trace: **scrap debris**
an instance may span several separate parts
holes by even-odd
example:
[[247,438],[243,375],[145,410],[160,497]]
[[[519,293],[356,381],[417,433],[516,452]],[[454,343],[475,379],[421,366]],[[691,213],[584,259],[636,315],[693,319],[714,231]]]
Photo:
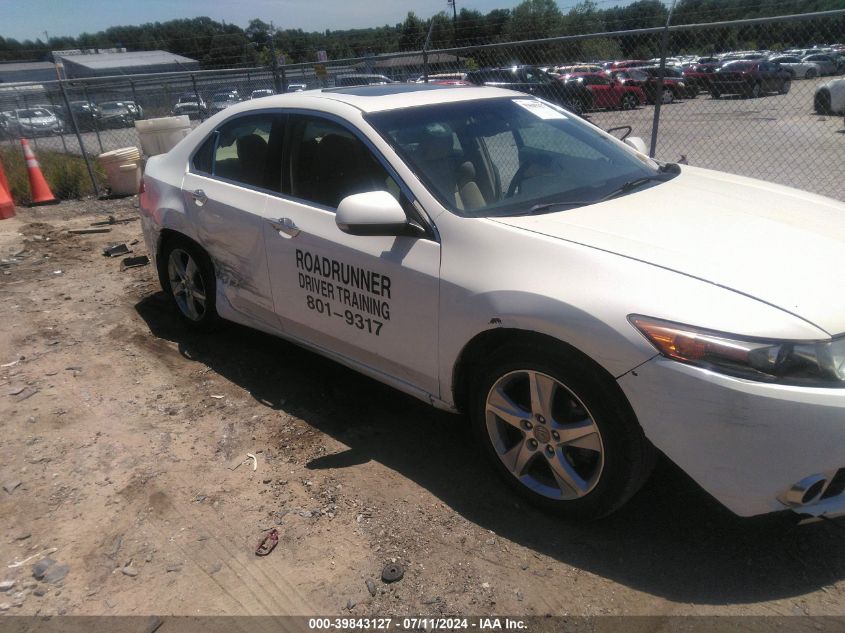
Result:
[[106,233],[111,232],[111,228],[85,228],[83,229],[69,229],[67,233],[74,235],[80,235],[91,234]]
[[126,270],[126,269],[144,266],[149,264],[149,258],[145,255],[141,256],[133,257],[128,257],[122,260],[121,266],[121,270]]
[[118,243],[103,249],[103,255],[107,257],[115,257],[120,255],[124,255],[132,252],[126,243]]
[[118,219],[113,215],[109,215],[107,220],[95,222],[91,223],[91,226],[99,226],[119,224],[127,223],[138,220],[138,217],[133,217]]
[[9,568],[15,568],[19,567],[36,558],[46,556],[55,552],[59,549],[54,547],[43,551],[39,553],[34,554],[27,558],[21,561],[17,561],[7,566]]
[[234,471],[242,465],[247,463],[252,459],[253,466],[252,470],[255,471],[257,470],[257,458],[253,453],[248,453],[247,458],[239,462],[230,468],[230,470]]

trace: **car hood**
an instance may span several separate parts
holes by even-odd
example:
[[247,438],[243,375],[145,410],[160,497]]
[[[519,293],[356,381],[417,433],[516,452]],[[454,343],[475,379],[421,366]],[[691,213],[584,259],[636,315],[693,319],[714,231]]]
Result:
[[842,256],[845,251],[845,204],[814,194],[738,176],[683,166],[681,174],[667,182],[601,203],[545,215],[491,218],[496,222],[618,254],[700,279],[761,300],[800,317],[833,335],[845,332],[845,267]]

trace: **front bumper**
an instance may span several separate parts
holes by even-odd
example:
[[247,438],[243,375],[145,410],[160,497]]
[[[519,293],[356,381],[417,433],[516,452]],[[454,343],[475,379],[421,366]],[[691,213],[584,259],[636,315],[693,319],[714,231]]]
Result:
[[832,517],[845,515],[845,492],[823,498],[823,492],[809,497],[807,504],[797,503],[794,488],[811,477],[822,478],[829,484],[839,469],[845,468],[845,389],[819,389],[767,384],[733,378],[657,356],[650,361],[619,378],[619,384],[628,398],[648,438],[710,494],[736,514],[746,516],[787,509],[806,515]]

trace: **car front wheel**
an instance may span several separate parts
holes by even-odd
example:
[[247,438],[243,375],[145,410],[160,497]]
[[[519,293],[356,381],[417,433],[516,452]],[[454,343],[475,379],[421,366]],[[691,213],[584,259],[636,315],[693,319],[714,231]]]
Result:
[[830,93],[826,90],[821,90],[814,96],[814,108],[816,113],[821,114],[832,114],[831,99]]
[[639,102],[637,98],[630,94],[622,96],[621,105],[622,110],[633,110],[638,106]]
[[486,369],[476,382],[473,391],[471,417],[475,434],[494,467],[510,486],[535,505],[572,519],[593,519],[608,515],[625,503],[642,485],[650,472],[654,459],[654,449],[646,439],[633,414],[612,380],[578,354],[564,349],[510,345],[499,349],[483,365]]
[[783,95],[788,94],[791,88],[791,80],[789,79],[785,79],[782,83],[779,90],[779,94]]
[[165,246],[162,253],[161,267],[161,278],[163,290],[170,296],[184,321],[191,327],[201,330],[209,330],[218,324],[219,318],[216,311],[215,278],[213,266],[208,256],[199,246],[184,238],[173,238]]

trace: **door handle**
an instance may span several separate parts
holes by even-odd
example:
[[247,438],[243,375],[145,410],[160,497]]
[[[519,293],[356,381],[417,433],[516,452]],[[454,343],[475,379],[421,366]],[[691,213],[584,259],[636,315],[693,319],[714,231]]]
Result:
[[285,217],[277,220],[270,220],[270,223],[275,230],[288,235],[292,237],[296,236],[300,233],[300,229],[296,225],[294,221],[290,218]]
[[192,190],[191,195],[196,205],[198,206],[202,206],[206,203],[208,199],[206,193],[201,189],[197,189],[193,191]]

